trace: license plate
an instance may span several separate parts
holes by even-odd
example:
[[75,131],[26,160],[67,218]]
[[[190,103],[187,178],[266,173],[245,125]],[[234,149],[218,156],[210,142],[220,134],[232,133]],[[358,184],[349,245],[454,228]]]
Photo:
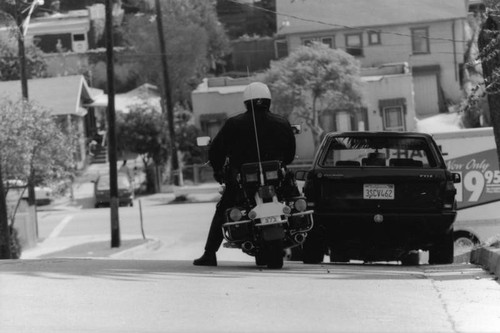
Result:
[[272,216],[268,217],[262,217],[261,220],[262,224],[266,224],[278,222],[280,220],[280,216]]
[[363,198],[370,200],[394,200],[395,192],[395,188],[394,184],[364,184],[363,193]]

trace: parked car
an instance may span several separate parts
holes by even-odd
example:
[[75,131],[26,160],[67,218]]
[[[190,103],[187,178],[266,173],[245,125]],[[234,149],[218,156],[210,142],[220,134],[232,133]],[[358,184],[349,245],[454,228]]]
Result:
[[304,192],[314,211],[314,229],[308,236],[303,247],[303,261],[307,263],[322,262],[325,253],[329,253],[331,262],[347,262],[351,259],[369,261],[389,261],[398,260],[404,263],[409,263],[410,254],[417,250],[429,250],[429,262],[433,264],[444,264],[453,262],[453,224],[456,216],[455,183],[460,182],[460,175],[448,170],[438,146],[430,135],[421,133],[399,132],[344,132],[346,133],[327,133],[318,150],[311,169],[307,172],[297,172],[297,178],[304,180]]
[[[51,187],[45,186],[35,186],[35,203],[39,206],[43,205],[47,205],[51,203],[53,199],[53,191]],[[16,179],[10,179],[4,182],[4,186],[11,191],[15,191],[21,194],[23,199],[28,199],[28,191],[26,182],[22,180]]]
[[[94,192],[95,204],[94,204],[96,208],[106,205],[110,205],[110,176],[107,174],[98,177],[94,183]],[[118,173],[117,179],[118,187],[118,193],[119,205],[133,206],[134,192],[132,185],[126,174]]]

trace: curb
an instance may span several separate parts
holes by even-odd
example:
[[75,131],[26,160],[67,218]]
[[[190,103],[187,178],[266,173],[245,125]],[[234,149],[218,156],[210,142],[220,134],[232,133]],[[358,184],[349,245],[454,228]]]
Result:
[[500,276],[500,248],[484,247],[473,250],[471,253],[470,262],[481,266],[486,270],[495,275],[497,280]]
[[115,253],[107,257],[117,259],[133,259],[135,256],[136,252],[153,251],[158,249],[162,246],[162,242],[158,239],[147,239],[145,243],[125,250],[120,252]]

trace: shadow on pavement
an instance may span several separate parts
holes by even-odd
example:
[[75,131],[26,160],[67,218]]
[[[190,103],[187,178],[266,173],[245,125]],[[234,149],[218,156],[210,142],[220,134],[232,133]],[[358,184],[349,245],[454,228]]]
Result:
[[[327,264],[307,265],[297,262],[285,262],[283,269],[276,270],[259,267],[247,262],[237,262],[229,261],[219,262],[219,267],[207,267],[193,266],[191,261],[110,259],[74,258],[55,258],[53,259],[35,259],[0,261],[0,273],[5,274],[12,274],[24,276],[32,276],[53,279],[75,279],[85,276],[116,280],[139,281],[158,279],[173,276],[177,277],[229,279],[242,279],[260,277],[267,279],[271,278],[298,279],[306,283],[307,279],[338,280],[409,280],[429,279],[437,281],[491,279],[490,275],[477,266],[470,264],[427,266],[429,265],[411,267],[396,265]],[[103,242],[95,248],[104,246]]]
[[120,247],[115,248],[111,248],[111,243],[109,240],[86,243],[74,246],[58,251],[39,256],[38,259],[57,258],[105,258],[137,246],[142,245],[148,242],[148,240],[140,239],[130,239],[128,240],[121,240]]

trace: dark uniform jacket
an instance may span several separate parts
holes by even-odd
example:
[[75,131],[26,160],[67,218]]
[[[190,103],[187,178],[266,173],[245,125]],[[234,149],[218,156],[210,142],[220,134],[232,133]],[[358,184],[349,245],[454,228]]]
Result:
[[[254,124],[251,110],[247,112],[237,115],[228,119],[219,132],[213,140],[209,150],[209,160],[214,170],[215,175],[222,172],[227,156],[229,159],[229,168],[238,170],[245,163],[258,162]],[[295,137],[291,125],[286,118],[272,113],[270,111],[256,110],[255,114],[259,145],[260,149],[261,161],[274,160],[279,160],[286,166],[292,162],[295,156],[296,148]]]

